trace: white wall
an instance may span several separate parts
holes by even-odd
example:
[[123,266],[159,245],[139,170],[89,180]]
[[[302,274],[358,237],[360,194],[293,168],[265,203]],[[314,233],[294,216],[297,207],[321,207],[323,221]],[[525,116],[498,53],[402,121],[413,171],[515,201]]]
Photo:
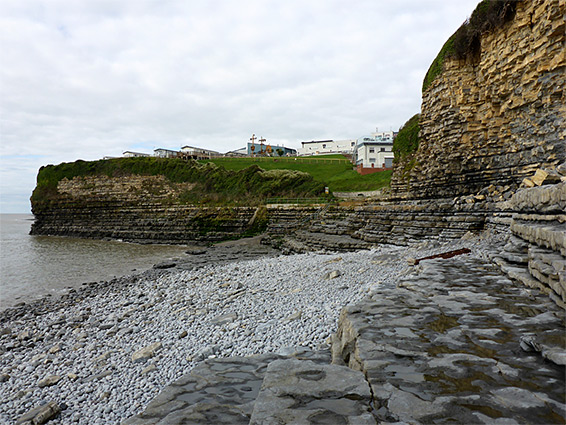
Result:
[[298,149],[298,155],[313,155],[333,153],[347,153],[351,154],[354,150],[356,141],[352,139],[347,140],[338,140],[336,141],[332,140],[328,141],[312,142],[305,142],[302,144],[302,148]]
[[[373,163],[373,167],[378,168],[384,167],[385,162],[385,158],[393,158],[392,145],[371,146],[365,145],[358,146],[357,155],[357,164],[361,164],[365,168],[371,168]],[[382,149],[386,149],[383,152]]]

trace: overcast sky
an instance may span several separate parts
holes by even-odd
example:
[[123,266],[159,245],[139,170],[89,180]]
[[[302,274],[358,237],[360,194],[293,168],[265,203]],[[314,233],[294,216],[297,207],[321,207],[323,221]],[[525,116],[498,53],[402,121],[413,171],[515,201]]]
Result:
[[357,138],[376,130],[395,130],[420,109],[422,79],[444,42],[472,12],[479,0],[78,0],[0,0],[0,114],[1,124],[0,213],[29,212],[29,201],[39,166],[77,160],[92,160],[108,156],[120,156],[125,149],[150,153],[157,147],[177,149],[187,144],[224,152],[243,147],[253,133],[267,139],[267,143],[299,148],[304,140]]

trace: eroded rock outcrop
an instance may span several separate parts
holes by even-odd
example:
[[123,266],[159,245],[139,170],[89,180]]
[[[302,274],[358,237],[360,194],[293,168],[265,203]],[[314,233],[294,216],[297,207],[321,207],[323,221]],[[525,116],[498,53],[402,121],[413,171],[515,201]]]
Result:
[[494,256],[494,261],[511,277],[530,287],[536,287],[549,294],[551,298],[561,306],[566,309],[566,181],[558,184],[521,189],[515,193],[508,203],[509,207],[515,211],[511,219],[510,229],[513,236],[505,247],[504,251]]
[[144,243],[168,243],[179,244],[195,242],[213,242],[239,237],[253,226],[257,215],[257,207],[222,208],[218,207],[200,207],[179,202],[179,197],[183,191],[190,190],[192,183],[172,183],[162,176],[145,176],[132,175],[123,177],[91,176],[60,180],[57,187],[58,195],[49,201],[33,204],[32,210],[36,219],[30,232],[36,235],[55,235],[103,239],[107,238]]

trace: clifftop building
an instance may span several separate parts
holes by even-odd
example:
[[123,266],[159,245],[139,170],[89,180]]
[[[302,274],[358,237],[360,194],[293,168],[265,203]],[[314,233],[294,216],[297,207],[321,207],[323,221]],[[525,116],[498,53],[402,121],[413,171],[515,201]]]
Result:
[[204,157],[215,157],[222,156],[222,154],[216,151],[211,150],[197,147],[189,146],[182,146],[181,151],[182,155],[192,157],[196,159]]
[[368,174],[392,168],[394,155],[392,151],[394,137],[396,133],[392,131],[387,132],[376,132],[369,135],[360,137],[356,142],[355,151],[355,162],[358,173],[362,174]]
[[302,142],[302,146],[299,150],[299,155],[304,156],[310,155],[333,154],[353,154],[356,143],[356,140],[352,139],[346,140],[327,140]]

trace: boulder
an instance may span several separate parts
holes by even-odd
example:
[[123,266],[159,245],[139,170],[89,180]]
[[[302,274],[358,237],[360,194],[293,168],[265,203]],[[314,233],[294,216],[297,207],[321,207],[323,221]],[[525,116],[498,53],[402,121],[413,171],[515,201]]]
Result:
[[62,379],[61,376],[55,375],[51,375],[44,378],[38,382],[38,386],[41,388],[54,385],[56,384]]
[[333,279],[338,277],[341,276],[342,273],[338,270],[333,270],[335,271],[328,272],[324,277],[324,279],[329,280],[329,279]]
[[561,182],[560,176],[557,172],[540,169],[538,169],[535,174],[531,179],[535,185],[539,186],[549,184],[555,184]]
[[156,352],[160,350],[162,346],[161,342],[156,342],[137,351],[132,355],[132,362],[143,362],[150,358],[154,356]]
[[56,402],[52,401],[45,404],[32,409],[23,415],[16,421],[16,425],[23,424],[43,424],[58,415],[61,410],[60,406]]

